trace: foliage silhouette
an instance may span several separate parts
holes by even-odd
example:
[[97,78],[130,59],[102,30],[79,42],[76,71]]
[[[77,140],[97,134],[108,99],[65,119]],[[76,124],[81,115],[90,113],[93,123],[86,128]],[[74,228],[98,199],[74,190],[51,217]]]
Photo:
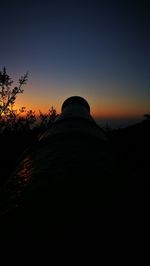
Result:
[[14,87],[12,87],[13,81],[9,75],[8,75],[5,66],[0,73],[0,118],[2,115],[7,116],[12,110],[18,93],[23,93],[23,91],[22,86],[26,84],[28,77],[28,73],[27,73],[19,79],[19,85]]
[[35,114],[35,111],[31,110],[26,110],[26,107],[22,107],[18,110],[15,109],[15,102],[18,94],[24,92],[22,86],[26,84],[28,77],[28,73],[19,79],[19,85],[13,88],[13,82],[12,78],[8,75],[5,66],[0,73],[0,145],[1,149],[0,158],[0,165],[1,171],[0,184],[5,182],[15,167],[19,158],[26,148],[33,144],[38,139],[39,135],[51,125],[57,116],[57,113],[54,107],[53,107],[45,114],[39,111],[39,116]]
[[54,107],[52,106],[50,110],[45,114],[40,111],[39,112],[39,116],[35,116],[35,111],[31,110],[26,110],[26,107],[22,107],[18,110],[15,110],[15,102],[18,94],[25,92],[22,88],[22,86],[27,84],[28,77],[28,73],[27,73],[19,79],[19,85],[14,87],[12,86],[13,84],[13,80],[7,73],[5,66],[0,73],[0,133],[2,133],[8,131],[30,131],[30,129],[37,128],[35,129],[41,130],[45,129],[54,121],[57,116],[57,113]]

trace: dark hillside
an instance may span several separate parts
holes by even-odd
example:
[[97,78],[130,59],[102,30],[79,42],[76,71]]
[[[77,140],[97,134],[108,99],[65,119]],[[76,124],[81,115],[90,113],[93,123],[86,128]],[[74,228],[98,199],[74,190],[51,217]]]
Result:
[[39,130],[30,130],[28,131],[10,131],[0,134],[0,170],[1,168],[0,177],[0,186],[2,186],[12,173],[17,165],[20,159],[20,158],[25,150],[37,141],[37,137],[39,133]]
[[150,120],[146,120],[142,122],[126,128],[124,129],[115,130],[109,133],[109,135],[114,145],[121,156],[129,168],[130,173],[131,177],[130,181],[134,183],[134,185],[139,184],[140,187],[143,186],[143,189],[148,189],[147,186],[150,182],[150,175],[149,177],[150,169]]
[[135,233],[133,233],[134,241],[138,243],[138,248],[142,250],[142,246],[138,242],[143,243],[143,249],[147,250],[148,248],[147,242],[149,237],[149,227],[150,221],[149,217],[150,201],[150,120],[146,120],[142,122],[124,129],[121,129],[110,132],[109,135],[112,141],[113,145],[120,157],[124,166],[120,175],[121,176],[123,172],[126,173],[126,177],[128,185],[128,190],[129,192],[126,205],[128,209],[128,219],[132,224],[131,231]]

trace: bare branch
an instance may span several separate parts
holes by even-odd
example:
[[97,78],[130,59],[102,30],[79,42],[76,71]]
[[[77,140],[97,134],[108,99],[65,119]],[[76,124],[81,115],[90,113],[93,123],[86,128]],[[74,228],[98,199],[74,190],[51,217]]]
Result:
[[0,117],[1,119],[2,114],[6,114],[9,110],[14,104],[18,93],[23,93],[24,90],[22,88],[23,85],[27,84],[28,77],[28,73],[27,73],[19,79],[19,86],[12,88],[13,81],[7,73],[5,66],[0,73]]

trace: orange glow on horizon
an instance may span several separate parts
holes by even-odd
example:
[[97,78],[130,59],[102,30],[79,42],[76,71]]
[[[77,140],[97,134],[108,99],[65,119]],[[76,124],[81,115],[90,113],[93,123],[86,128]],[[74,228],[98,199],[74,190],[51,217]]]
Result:
[[[84,93],[73,93],[75,95],[79,95],[87,100],[90,106],[91,110],[91,115],[96,119],[100,118],[105,119],[109,118],[115,119],[122,118],[120,119],[129,118],[142,117],[144,113],[149,113],[148,103],[143,104],[139,100],[126,97],[122,97],[112,96],[109,93],[109,97],[103,96],[104,97],[96,96]],[[65,99],[73,95],[73,94],[67,91],[57,96],[55,90],[51,90],[45,95],[42,90],[38,91],[33,87],[32,90],[28,90],[22,95],[18,95],[14,108],[19,110],[22,107],[26,107],[26,110],[30,110],[35,111],[36,116],[39,114],[39,110],[44,113],[48,113],[49,109],[53,106],[56,110],[58,114],[61,113],[61,107]]]
[[[138,117],[143,115],[146,111],[146,109],[144,113],[144,110],[140,110],[137,108],[129,108],[127,109],[123,107],[117,106],[104,106],[100,108],[99,108],[93,104],[91,106],[91,114],[93,117],[98,119],[99,118],[105,119],[110,118],[114,119],[121,118],[125,118]],[[61,112],[61,105],[57,104],[49,104],[51,105],[46,104],[42,104],[38,106],[33,104],[32,102],[30,103],[29,101],[29,103],[22,105],[21,105],[18,103],[15,104],[14,109],[20,110],[19,109],[23,106],[27,107],[26,108],[26,111],[30,110],[35,111],[35,115],[39,115],[39,111],[43,112],[44,113],[48,113],[49,109],[53,106],[56,110],[59,115]]]
[[120,119],[129,118],[134,118],[143,116],[144,113],[147,113],[147,109],[142,106],[133,106],[131,105],[127,106],[127,107],[120,104],[112,104],[114,103],[107,105],[104,104],[103,106],[101,105],[98,106],[93,104],[91,107],[91,115],[96,118],[100,118],[105,119],[110,118],[115,119],[122,118]]

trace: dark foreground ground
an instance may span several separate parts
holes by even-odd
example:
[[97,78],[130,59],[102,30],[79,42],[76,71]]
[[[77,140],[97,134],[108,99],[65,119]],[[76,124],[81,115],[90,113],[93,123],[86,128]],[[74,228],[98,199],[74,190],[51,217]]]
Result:
[[[100,263],[104,259],[106,264],[112,262],[129,265],[148,265],[149,253],[149,233],[150,221],[149,216],[150,204],[150,121],[143,121],[143,122],[128,128],[109,132],[108,136],[110,140],[109,145],[104,145],[98,141],[84,136],[68,136],[55,139],[51,139],[51,143],[44,143],[45,147],[50,144],[51,150],[51,154],[44,153],[45,158],[51,158],[51,171],[50,175],[56,182],[48,180],[46,175],[40,176],[32,183],[29,190],[25,188],[29,181],[26,177],[30,176],[31,162],[34,158],[34,170],[38,169],[40,157],[46,149],[39,146],[37,157],[34,152],[34,147],[37,147],[36,135],[9,136],[5,141],[1,139],[1,182],[2,190],[1,197],[2,213],[6,213],[1,217],[1,235],[6,239],[17,239],[18,243],[26,239],[28,243],[33,241],[39,244],[38,250],[42,250],[41,240],[44,246],[45,239],[57,246],[59,241],[63,250],[64,246],[64,241],[67,240],[67,247],[69,254],[71,249],[76,258],[79,253],[78,247],[83,246],[80,252],[85,255],[85,260],[90,257],[90,253],[94,247],[95,255],[91,256],[93,261],[97,255]],[[24,172],[20,176],[23,180],[23,198],[25,198],[25,204],[23,208],[20,199],[18,187],[16,180],[11,185],[7,191],[3,192],[3,186],[9,179],[9,175],[15,168],[24,149],[32,143],[32,147],[29,151],[30,156],[25,156],[23,163],[25,166]],[[7,213],[7,208],[11,210],[11,203],[21,205],[17,210],[13,209]],[[61,158],[57,152],[61,146]],[[56,171],[58,180],[54,179]],[[17,191],[11,195],[10,191]],[[46,171],[47,164],[43,167]],[[7,196],[12,199],[7,200]],[[46,244],[45,252],[48,247]],[[83,252],[86,247],[86,253]]]

